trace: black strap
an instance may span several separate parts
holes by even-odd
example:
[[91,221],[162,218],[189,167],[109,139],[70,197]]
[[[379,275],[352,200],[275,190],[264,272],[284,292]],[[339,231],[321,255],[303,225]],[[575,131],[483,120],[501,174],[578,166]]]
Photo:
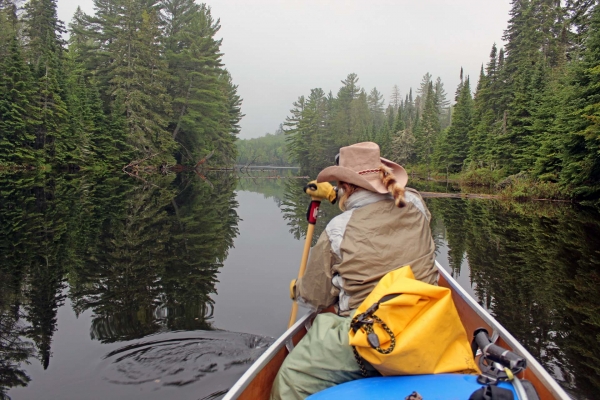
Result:
[[384,302],[386,302],[395,298],[401,295],[403,293],[397,293],[395,294],[389,294],[385,296],[384,296],[377,302],[380,304]]
[[514,400],[514,396],[512,391],[508,389],[503,388],[493,385],[487,385],[477,390],[470,396],[469,400]]

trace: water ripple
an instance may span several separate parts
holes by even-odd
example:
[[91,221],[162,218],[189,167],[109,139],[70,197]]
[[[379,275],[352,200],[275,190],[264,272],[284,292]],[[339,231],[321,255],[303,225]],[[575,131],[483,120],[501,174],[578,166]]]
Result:
[[202,392],[208,394],[206,400],[219,398],[249,366],[271,343],[273,339],[249,334],[220,331],[196,331],[194,332],[173,332],[151,336],[144,339],[129,343],[106,354],[103,358],[101,369],[103,379],[115,385],[138,385],[147,386],[151,390],[159,390],[165,387],[180,387],[202,382]]

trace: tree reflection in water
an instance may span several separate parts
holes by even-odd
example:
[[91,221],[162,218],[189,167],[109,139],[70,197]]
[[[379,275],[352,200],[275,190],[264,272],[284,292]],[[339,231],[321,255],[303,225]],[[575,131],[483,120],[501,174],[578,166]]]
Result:
[[114,176],[26,174],[0,175],[2,199],[0,206],[0,249],[2,256],[0,273],[0,397],[10,387],[27,385],[29,379],[22,366],[35,354],[45,369],[50,363],[52,337],[57,328],[57,310],[64,302],[66,290],[77,314],[89,309],[93,312],[91,338],[104,342],[131,340],[162,330],[210,330],[213,305],[212,295],[215,291],[216,276],[238,232],[235,194],[236,178],[227,174],[212,178],[212,186],[192,175],[170,175],[154,179],[149,183]]
[[468,261],[472,285],[480,301],[532,354],[549,371],[579,398],[594,398],[600,391],[600,270],[600,216],[597,211],[563,204],[535,203],[506,203],[488,200],[428,199],[428,203],[434,215],[443,220],[451,267],[455,273],[460,273],[463,254]]

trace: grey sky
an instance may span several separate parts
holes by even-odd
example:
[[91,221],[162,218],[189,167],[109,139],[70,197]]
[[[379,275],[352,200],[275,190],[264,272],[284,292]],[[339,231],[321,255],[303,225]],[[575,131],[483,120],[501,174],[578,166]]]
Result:
[[[398,84],[403,97],[411,86],[416,89],[424,73],[429,72],[435,77],[440,76],[449,95],[453,96],[459,79],[461,65],[475,85],[481,64],[486,63],[493,43],[502,44],[501,37],[508,21],[509,0],[251,0],[208,0],[215,18],[221,18],[224,61],[239,89],[239,93],[244,100],[241,138],[257,137],[274,131],[285,118],[298,96],[309,94],[311,88],[321,87],[336,94],[341,82],[351,72],[358,73],[360,86],[368,90],[376,86],[388,101],[393,84]],[[87,13],[93,13],[93,0],[58,0],[58,17],[68,24],[78,4]]]

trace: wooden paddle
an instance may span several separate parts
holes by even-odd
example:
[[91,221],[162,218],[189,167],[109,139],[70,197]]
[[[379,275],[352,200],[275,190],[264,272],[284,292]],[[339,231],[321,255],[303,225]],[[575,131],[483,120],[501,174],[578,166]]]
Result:
[[[317,197],[311,196],[311,202],[307,213],[308,227],[302,256],[297,280],[299,280],[304,274],[306,267],[311,245],[319,208],[321,201],[321,199]],[[288,329],[296,322],[298,307],[297,301],[294,298],[291,313],[288,325]]]

